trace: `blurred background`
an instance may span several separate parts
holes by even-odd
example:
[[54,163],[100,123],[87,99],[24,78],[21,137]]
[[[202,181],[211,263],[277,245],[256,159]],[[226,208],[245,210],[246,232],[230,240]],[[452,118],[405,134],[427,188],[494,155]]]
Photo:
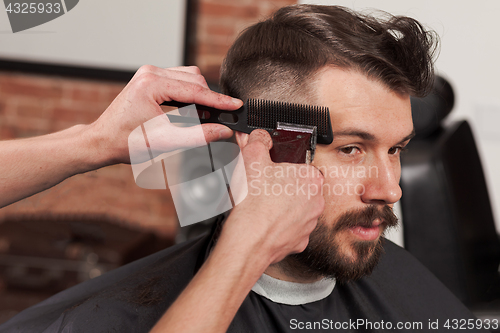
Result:
[[[442,127],[458,120],[467,120],[472,129],[482,165],[492,224],[487,232],[496,238],[500,228],[500,141],[500,99],[497,91],[500,66],[496,58],[500,52],[499,29],[496,23],[500,5],[497,0],[480,0],[473,4],[446,0],[357,0],[319,1],[275,0],[106,0],[88,0],[79,2],[73,9],[57,19],[24,31],[12,33],[6,11],[0,9],[0,141],[46,134],[83,123],[91,123],[103,112],[141,65],[149,64],[161,67],[197,65],[213,89],[217,89],[220,64],[227,50],[242,29],[266,17],[282,6],[299,3],[333,4],[340,5],[370,13],[375,8],[416,18],[428,28],[435,30],[441,38],[441,48],[436,67],[438,74],[450,83],[454,93],[453,112],[442,120]],[[177,218],[170,193],[164,190],[145,190],[135,186],[130,165],[116,165],[73,177],[46,191],[0,209],[0,323],[23,308],[36,303],[51,294],[125,263],[174,243],[179,231]],[[399,244],[405,245],[401,231],[395,237]],[[458,294],[466,302],[470,296]]]

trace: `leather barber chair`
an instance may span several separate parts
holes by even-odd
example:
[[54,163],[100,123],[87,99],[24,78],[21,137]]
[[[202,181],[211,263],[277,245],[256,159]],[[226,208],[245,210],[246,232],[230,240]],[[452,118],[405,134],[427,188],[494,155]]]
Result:
[[463,302],[473,310],[478,317],[484,317],[479,312],[484,311],[500,314],[500,282],[498,269],[500,261],[500,243],[495,227],[490,201],[480,160],[472,131],[466,119],[444,126],[443,121],[453,108],[454,96],[451,85],[442,77],[437,77],[431,94],[424,98],[412,98],[412,110],[416,136],[409,145],[409,151],[401,156],[402,169],[401,184],[403,193],[401,204],[404,223],[404,237],[405,247],[432,272]]

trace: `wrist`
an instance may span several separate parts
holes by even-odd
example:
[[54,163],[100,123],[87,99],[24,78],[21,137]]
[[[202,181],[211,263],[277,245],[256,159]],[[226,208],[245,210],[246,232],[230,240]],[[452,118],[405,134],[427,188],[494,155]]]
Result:
[[89,170],[92,170],[111,165],[121,163],[126,163],[130,161],[119,157],[126,155],[128,158],[128,147],[125,143],[125,147],[126,152],[123,152],[123,148],[124,144],[119,144],[111,139],[111,135],[103,129],[100,123],[96,122],[88,125],[82,125],[82,135],[84,147],[85,147],[87,160],[83,162]]
[[73,154],[73,167],[72,165],[73,174],[79,174],[98,169],[105,166],[113,164],[113,160],[108,151],[109,150],[104,149],[105,145],[105,141],[94,128],[92,124],[88,125],[79,124],[67,129],[59,133],[54,133],[57,135],[64,135],[66,148],[69,150],[68,154]]
[[261,272],[257,275],[260,276],[274,260],[272,251],[267,235],[262,229],[257,227],[258,222],[256,217],[246,217],[246,214],[241,215],[237,214],[236,207],[225,222],[218,243],[226,248],[228,252],[231,251],[231,254],[239,256],[241,261],[244,262],[245,266],[255,271]]
[[266,260],[258,253],[256,248],[247,246],[248,243],[238,242],[224,238],[222,234],[219,240],[205,263],[203,268],[210,272],[214,276],[223,272],[227,283],[227,287],[231,290],[231,294],[235,297],[242,295],[246,296],[257,281],[269,266],[270,262]]

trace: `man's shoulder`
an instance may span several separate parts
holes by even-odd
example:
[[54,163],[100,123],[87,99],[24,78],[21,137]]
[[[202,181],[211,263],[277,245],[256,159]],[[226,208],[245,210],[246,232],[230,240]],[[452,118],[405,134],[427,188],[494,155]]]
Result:
[[121,267],[115,270],[66,290],[22,312],[0,327],[1,332],[56,332],[63,331],[65,327],[71,327],[74,332],[86,331],[91,327],[93,332],[107,332],[109,327],[121,327],[120,332],[138,332],[137,325],[144,327],[144,331],[148,331],[165,310],[175,299],[189,282],[203,261],[209,237],[205,236],[191,241],[176,245]]
[[418,296],[422,298],[430,297],[434,299],[439,295],[444,297],[448,300],[460,303],[452,293],[421,263],[410,253],[406,250],[390,241],[385,239],[384,242],[384,251],[378,264],[375,268],[372,274],[359,281],[367,280],[378,285],[383,290],[397,291],[402,296]]
[[[339,289],[341,295],[352,300],[356,299],[356,303],[362,308],[364,304],[369,304],[377,312],[391,314],[392,320],[418,320],[428,322],[429,320],[468,319],[473,317],[469,310],[422,264],[406,250],[385,239],[384,252],[379,263],[371,274],[353,283],[349,283]],[[369,309],[361,309],[369,312]]]
[[[405,249],[389,240],[384,239],[383,248],[383,253],[378,264],[373,272],[372,277],[378,279],[380,278],[386,280],[396,280],[402,284],[412,284],[417,281],[432,283],[432,286],[436,284],[440,287],[445,288],[443,284],[421,263],[409,252]],[[416,283],[415,287],[422,284],[420,283]]]

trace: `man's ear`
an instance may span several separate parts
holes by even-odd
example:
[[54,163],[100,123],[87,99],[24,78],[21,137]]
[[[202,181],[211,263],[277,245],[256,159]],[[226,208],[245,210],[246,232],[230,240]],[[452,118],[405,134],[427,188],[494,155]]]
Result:
[[248,142],[249,134],[237,131],[235,131],[235,135],[236,141],[241,150],[243,148],[247,145]]

